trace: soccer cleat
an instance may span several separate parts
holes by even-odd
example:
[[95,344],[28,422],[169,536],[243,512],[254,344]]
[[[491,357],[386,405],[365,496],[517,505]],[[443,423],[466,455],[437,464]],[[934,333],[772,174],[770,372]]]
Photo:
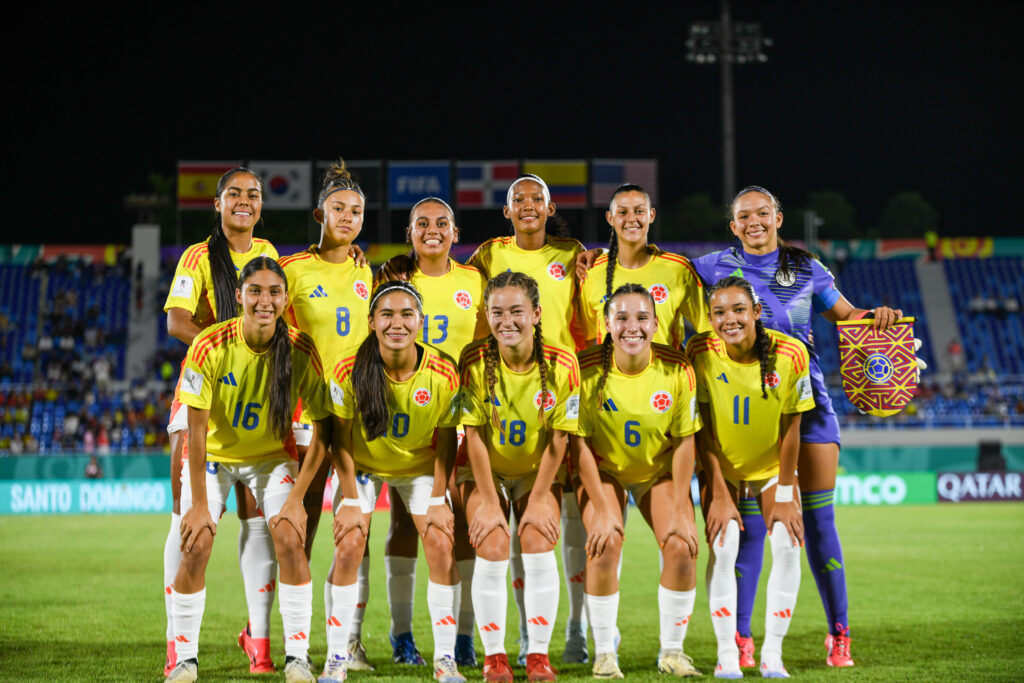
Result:
[[288,656],[286,662],[284,669],[285,683],[316,683],[317,677],[313,675],[307,660]]
[[766,654],[762,649],[760,669],[762,678],[784,679],[788,679],[790,676],[784,666],[780,655],[772,653]]
[[365,648],[359,638],[354,638],[349,641],[348,648],[347,670],[373,671],[374,667],[369,663]]
[[757,664],[754,658],[755,650],[755,644],[752,637],[744,637],[737,631],[735,636],[735,640],[739,651],[739,666],[742,668],[755,668]]
[[317,683],[341,683],[347,679],[347,669],[350,665],[349,660],[338,655],[334,655],[333,657],[329,657],[325,663],[323,672],[317,679]]
[[456,664],[459,666],[464,666],[473,667],[477,666],[477,659],[474,644],[473,636],[468,634],[457,634],[454,651]]
[[547,681],[555,681],[557,677],[557,672],[552,667],[549,658],[547,654],[531,653],[527,655],[526,673],[528,681],[534,682]]
[[418,650],[411,632],[395,635],[388,635],[393,648],[393,662],[398,664],[419,665],[425,665],[426,662]]
[[270,655],[270,643],[269,638],[252,638],[249,623],[247,627],[238,635],[238,645],[246,654],[249,659],[250,667],[250,673],[254,674],[275,672],[276,670]]
[[574,629],[571,624],[567,626],[566,643],[562,658],[563,663],[579,663],[584,664],[589,661],[589,655],[587,639],[585,631],[581,629],[582,625],[576,622]]
[[618,665],[617,657],[615,653],[603,653],[595,655],[595,659],[592,670],[594,678],[605,679],[623,679],[624,676]]
[[826,661],[828,666],[841,667],[854,666],[851,653],[851,641],[848,627],[841,629],[840,634],[835,636],[830,635],[826,637],[825,644],[828,654]]
[[658,662],[658,670],[660,673],[673,675],[679,677],[691,677],[702,676],[701,672],[694,667],[692,658],[684,653],[682,649],[668,649],[659,651]]
[[434,660],[433,664],[434,668],[434,679],[440,683],[466,683],[466,678],[458,671],[456,662],[453,657],[447,655],[439,659]]
[[198,676],[198,664],[197,659],[192,658],[178,663],[168,675],[165,680],[165,683],[192,683],[196,681]]
[[528,637],[521,635],[518,641],[518,647],[517,664],[520,666],[526,666],[527,658],[527,654],[529,650],[529,642]]
[[482,673],[484,681],[488,683],[511,683],[513,680],[513,673],[505,653],[485,655]]
[[742,679],[743,675],[737,659],[730,658],[729,660],[724,661],[720,659],[715,668],[714,677],[722,679]]
[[175,640],[168,640],[167,645],[164,672],[163,671],[165,677],[169,676],[175,667],[177,656],[176,658]]

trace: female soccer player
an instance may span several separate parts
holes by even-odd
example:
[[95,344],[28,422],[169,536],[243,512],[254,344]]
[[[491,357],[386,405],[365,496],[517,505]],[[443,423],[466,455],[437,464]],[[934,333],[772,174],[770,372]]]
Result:
[[658,592],[660,623],[659,671],[678,676],[700,676],[683,649],[686,627],[694,605],[698,543],[693,506],[689,492],[695,462],[694,435],[702,425],[696,406],[696,386],[693,370],[682,351],[651,342],[659,329],[656,304],[646,286],[631,283],[618,288],[604,304],[605,326],[609,331],[601,345],[580,353],[582,407],[576,436],[571,437],[580,486],[576,489],[587,533],[586,602],[595,643],[594,676],[600,678],[623,678],[615,651],[616,623],[619,603],[618,570],[623,538],[623,512],[630,492],[659,543],[664,560]]
[[286,654],[285,677],[288,682],[315,681],[307,662],[309,626],[312,612],[309,567],[302,548],[305,523],[301,500],[327,449],[322,432],[314,444],[301,471],[293,458],[291,418],[300,396],[318,431],[328,426],[329,406],[320,359],[310,336],[288,327],[281,317],[287,302],[287,279],[275,259],[261,255],[243,266],[235,295],[243,316],[219,323],[198,334],[187,355],[180,396],[189,409],[189,488],[183,491],[181,532],[183,553],[171,594],[177,664],[166,680],[173,683],[196,680],[199,631],[205,605],[205,571],[211,552],[217,522],[230,489],[236,481],[245,484],[267,515],[281,574],[278,589]]
[[647,242],[649,227],[656,215],[648,194],[638,184],[624,184],[617,188],[611,198],[606,220],[612,228],[607,255],[597,257],[586,279],[581,285],[581,311],[586,338],[599,343],[605,337],[603,305],[616,288],[627,282],[642,284],[650,291],[655,302],[660,325],[653,342],[679,347],[685,338],[684,317],[698,331],[708,331],[706,303],[700,279],[687,258],[661,250]]
[[[799,466],[808,561],[818,587],[830,631],[826,641],[828,666],[852,666],[845,574],[841,544],[836,528],[833,502],[840,441],[838,421],[830,401],[811,338],[812,312],[820,312],[831,322],[872,317],[876,328],[888,329],[903,313],[884,306],[871,310],[857,309],[837,290],[832,273],[808,252],[785,243],[778,235],[784,221],[780,201],[766,189],[752,185],[741,190],[732,203],[730,229],[742,246],[698,257],[693,263],[706,285],[738,272],[750,282],[762,308],[764,325],[800,339],[806,346],[810,357],[810,375],[816,407],[801,419]],[[737,566],[742,575],[739,582],[757,584],[764,544],[763,534],[750,533],[761,526],[751,524],[741,543]],[[746,631],[740,623],[741,659],[744,666],[754,666],[753,645],[747,616]],[[753,589],[747,585],[739,590],[752,601]],[[749,616],[750,608],[741,604],[738,611]]]
[[[189,247],[180,258],[165,306],[168,333],[190,346],[201,331],[218,321],[226,321],[239,315],[235,297],[238,271],[256,256],[266,255],[277,259],[277,251],[268,241],[253,237],[253,230],[261,215],[264,184],[259,175],[248,169],[240,167],[227,171],[218,181],[214,205],[219,218],[208,240]],[[277,570],[273,543],[264,518],[247,488],[239,483],[235,488],[240,523],[239,540],[239,565],[243,578],[249,617],[248,625],[239,635],[238,642],[249,658],[251,674],[275,671],[270,654],[269,629]],[[175,509],[180,510],[183,459],[187,459],[188,450],[183,435],[188,427],[187,414],[179,399],[181,381],[180,377],[168,427],[171,438],[171,478]],[[176,660],[170,609],[170,590],[181,558],[180,515],[175,512],[165,546],[164,559],[164,588],[167,617],[167,653],[165,675],[169,674]]]
[[466,347],[460,362],[466,454],[457,474],[469,522],[469,538],[477,553],[472,590],[474,607],[485,652],[484,681],[513,681],[513,675],[504,649],[510,540],[508,523],[510,508],[515,508],[524,568],[525,615],[528,625],[527,678],[531,681],[554,681],[556,676],[547,655],[559,599],[557,560],[553,551],[559,537],[559,512],[564,474],[560,469],[567,452],[568,434],[576,430],[579,407],[579,370],[572,351],[544,344],[539,290],[533,278],[518,272],[504,271],[489,281],[484,297],[491,335]]
[[782,640],[788,630],[800,583],[800,549],[804,538],[798,498],[793,494],[800,437],[800,413],[815,407],[808,373],[809,359],[802,342],[774,330],[766,331],[760,320],[762,310],[749,283],[741,277],[729,276],[710,287],[710,319],[714,332],[694,336],[686,348],[696,370],[701,414],[708,427],[697,436],[708,492],[703,501],[707,536],[713,555],[709,586],[709,606],[718,643],[717,678],[741,678],[736,633],[736,594],[735,561],[739,546],[739,487],[744,482],[756,497],[767,528],[771,528],[772,569],[768,580],[765,633],[761,656],[761,676],[768,678],[789,678],[782,662]]
[[426,598],[434,635],[434,679],[445,682],[464,682],[453,659],[459,594],[459,577],[453,554],[453,517],[445,499],[448,477],[454,461],[458,416],[458,368],[445,354],[416,341],[423,328],[422,304],[418,291],[406,282],[388,281],[377,287],[370,301],[369,335],[353,357],[343,359],[335,365],[330,384],[335,416],[333,440],[336,473],[334,534],[336,547],[328,588],[332,594],[332,609],[327,622],[328,657],[320,683],[334,683],[345,679],[350,625],[357,602],[357,571],[365,550],[369,518],[383,483],[387,482],[392,496],[400,496],[413,517],[431,571]]

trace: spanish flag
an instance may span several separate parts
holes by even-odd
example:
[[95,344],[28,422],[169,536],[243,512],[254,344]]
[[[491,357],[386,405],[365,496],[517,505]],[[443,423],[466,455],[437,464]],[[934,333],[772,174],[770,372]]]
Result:
[[178,161],[178,209],[212,209],[216,191],[217,183],[222,175],[229,170],[240,166],[242,162],[222,161],[206,162],[200,161]]

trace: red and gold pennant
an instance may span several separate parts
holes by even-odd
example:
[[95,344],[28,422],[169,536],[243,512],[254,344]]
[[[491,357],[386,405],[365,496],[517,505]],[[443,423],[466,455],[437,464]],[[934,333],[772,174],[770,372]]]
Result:
[[874,320],[838,321],[840,371],[846,395],[853,404],[866,413],[878,416],[890,416],[898,413],[912,400],[919,380],[919,375],[915,352],[913,317],[900,318],[889,330],[876,330],[873,326]]

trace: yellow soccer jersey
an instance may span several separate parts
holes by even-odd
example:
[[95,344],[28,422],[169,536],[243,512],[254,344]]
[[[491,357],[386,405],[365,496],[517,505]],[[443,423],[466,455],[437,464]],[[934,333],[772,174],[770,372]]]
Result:
[[695,368],[698,381],[698,402],[709,404],[711,419],[711,436],[720,454],[720,463],[724,477],[736,481],[750,481],[769,478],[779,473],[781,414],[807,411],[815,406],[808,371],[808,353],[802,342],[777,331],[766,329],[772,340],[771,352],[775,357],[775,366],[766,379],[767,399],[762,398],[760,362],[740,363],[729,358],[723,341],[713,333],[697,335],[687,344],[687,352]]
[[[627,283],[641,284],[650,291],[655,301],[659,327],[653,342],[679,347],[685,339],[684,317],[699,332],[709,331],[708,310],[701,281],[689,260],[682,256],[661,250],[651,244],[653,253],[647,264],[635,269],[626,269],[617,263],[614,271],[612,291]],[[582,285],[580,311],[586,339],[595,339],[599,345],[606,333],[603,310],[606,297],[606,283],[608,258],[607,253],[597,258],[585,281]]]
[[[201,328],[205,328],[217,321],[214,289],[208,254],[209,250],[208,240],[191,246],[183,253],[176,269],[172,286],[164,305],[164,311],[174,308],[182,308],[193,314],[193,322]],[[229,252],[237,272],[254,258],[261,255],[266,255],[276,260],[279,254],[271,243],[263,239],[253,238],[249,249],[246,253]]]
[[[207,449],[211,462],[243,463],[283,457],[287,446],[268,431],[269,372],[269,352],[256,353],[249,348],[242,335],[242,317],[211,326],[198,335],[189,349],[181,382],[180,402],[196,408],[210,410],[207,438]],[[329,405],[320,358],[310,337],[296,329],[288,327],[292,351],[291,409],[293,413],[299,397],[314,420],[329,416]],[[293,450],[294,442],[289,438]]]
[[638,375],[625,375],[615,367],[614,356],[610,359],[611,365],[599,404],[597,388],[602,373],[603,349],[600,345],[581,352],[579,358],[582,381],[582,406],[577,434],[587,439],[600,469],[613,475],[622,484],[633,484],[652,480],[671,470],[673,452],[672,437],[684,437],[695,433],[703,426],[697,406],[696,380],[693,368],[682,351],[660,344],[652,344],[650,362],[646,369]]
[[460,374],[462,382],[462,425],[484,427],[484,440],[488,448],[492,471],[502,477],[521,477],[537,472],[551,430],[558,429],[572,434],[576,431],[580,405],[580,387],[579,368],[575,355],[565,349],[548,345],[544,346],[547,363],[547,394],[545,402],[545,428],[539,423],[538,414],[541,403],[541,381],[536,366],[523,373],[513,371],[500,360],[495,386],[496,407],[504,431],[496,429],[492,420],[492,405],[489,393],[485,357],[487,338],[468,345],[463,353],[460,363]]
[[318,247],[314,245],[305,251],[281,258],[280,263],[287,277],[289,302],[285,315],[286,322],[312,336],[321,357],[329,364],[349,355],[353,355],[368,333],[369,298],[371,290],[372,274],[369,266],[357,267],[351,258],[340,264],[326,262],[320,257]]
[[459,358],[464,347],[472,341],[489,333],[483,309],[484,305],[483,296],[486,280],[477,268],[463,265],[449,259],[450,268],[447,273],[439,277],[431,277],[416,269],[410,280],[423,297],[424,320],[422,341],[434,346],[453,358]]
[[352,380],[355,357],[343,358],[334,368],[330,383],[331,410],[340,418],[353,420],[353,455],[357,470],[387,477],[427,475],[433,474],[436,456],[435,428],[456,427],[459,421],[459,385],[456,365],[448,356],[429,346],[422,346],[423,351],[419,367],[411,378],[403,382],[387,380],[387,402],[391,422],[385,435],[368,442],[360,420]]
[[579,346],[574,339],[572,330],[578,290],[574,269],[575,256],[584,250],[582,244],[574,239],[548,236],[545,246],[537,250],[529,251],[519,248],[513,235],[495,238],[482,243],[466,263],[479,269],[488,279],[505,270],[525,273],[535,279],[538,285],[542,310],[542,328],[545,338],[555,345],[567,349],[575,349]]

